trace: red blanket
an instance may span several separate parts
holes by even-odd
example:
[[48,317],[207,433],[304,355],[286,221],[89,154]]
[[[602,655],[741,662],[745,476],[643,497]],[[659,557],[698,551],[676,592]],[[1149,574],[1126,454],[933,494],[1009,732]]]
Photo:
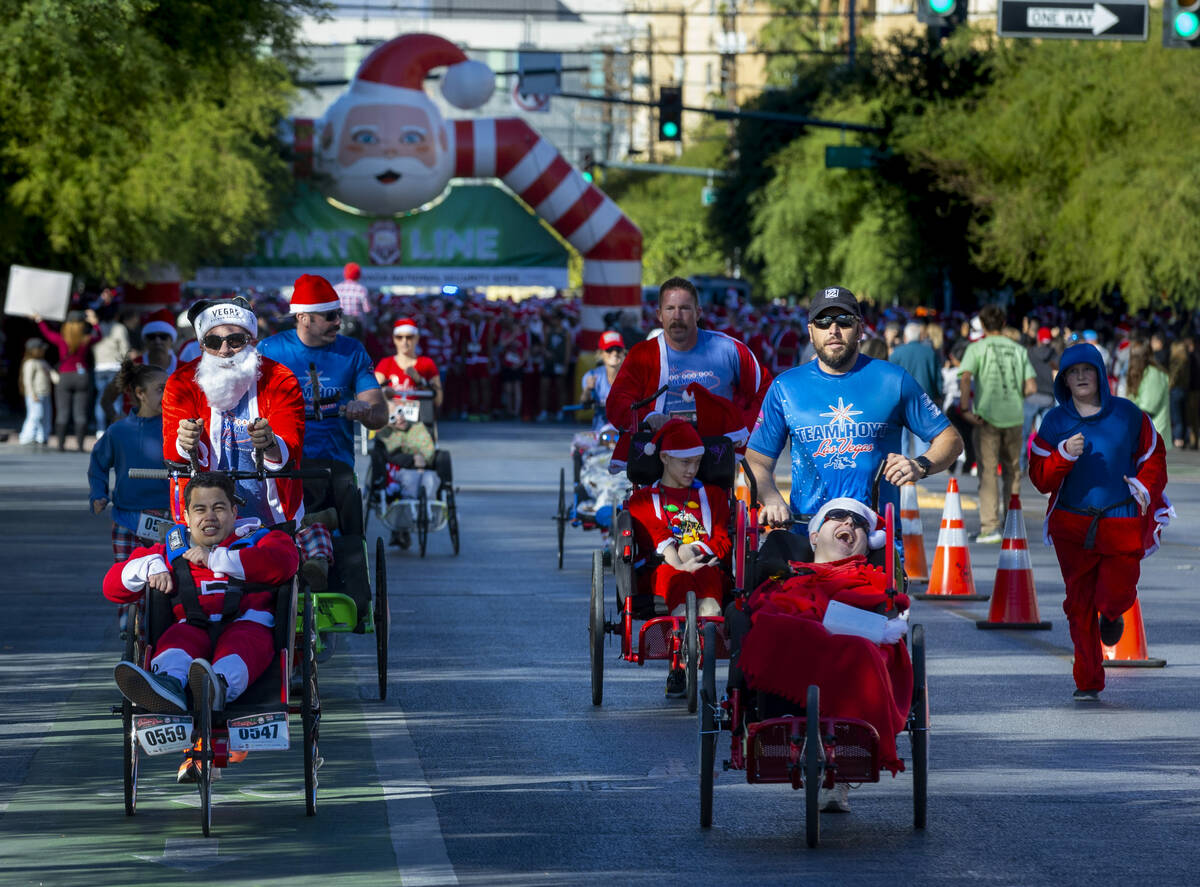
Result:
[[895,604],[889,602],[882,573],[860,557],[827,564],[806,564],[807,574],[761,586],[752,598],[752,627],[744,639],[739,662],[749,686],[803,704],[808,686],[815,683],[821,690],[821,716],[860,719],[872,724],[880,735],[881,764],[894,773],[904,769],[896,750],[895,737],[904,727],[911,704],[913,687],[912,668],[905,643],[878,645],[861,637],[830,634],[820,623],[830,599],[867,609],[890,605],[889,618],[908,607],[907,596],[897,594]]

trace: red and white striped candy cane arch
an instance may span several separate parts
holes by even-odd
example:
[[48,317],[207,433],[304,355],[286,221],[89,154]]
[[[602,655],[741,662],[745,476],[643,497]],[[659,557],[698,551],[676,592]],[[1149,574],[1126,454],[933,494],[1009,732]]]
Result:
[[516,193],[522,201],[566,239],[583,256],[582,332],[580,346],[586,349],[597,348],[599,335],[604,329],[603,315],[615,309],[641,306],[642,262],[642,233],[611,199],[587,180],[562,155],[557,148],[519,118],[490,118],[453,121],[457,177],[497,177]]

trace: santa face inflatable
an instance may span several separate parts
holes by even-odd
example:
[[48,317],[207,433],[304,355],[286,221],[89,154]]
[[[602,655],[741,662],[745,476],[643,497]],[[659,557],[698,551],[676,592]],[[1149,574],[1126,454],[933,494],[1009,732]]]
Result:
[[448,125],[423,89],[424,79],[434,68],[447,68],[442,80],[442,95],[457,108],[476,108],[486,102],[494,90],[494,75],[484,64],[469,60],[459,48],[435,35],[415,34],[402,36],[380,46],[365,59],[347,91],[332,104],[318,126],[317,167],[325,194],[339,203],[371,215],[387,216],[410,211],[430,202],[445,190],[455,166],[453,127]]

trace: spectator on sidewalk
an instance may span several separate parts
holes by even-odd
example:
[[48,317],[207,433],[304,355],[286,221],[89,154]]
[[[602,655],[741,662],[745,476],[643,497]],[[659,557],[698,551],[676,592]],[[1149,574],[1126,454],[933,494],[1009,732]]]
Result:
[[58,374],[55,403],[55,427],[58,451],[64,451],[69,420],[73,421],[79,451],[83,452],[88,426],[88,409],[92,393],[92,384],[87,359],[91,346],[101,338],[99,330],[89,322],[99,322],[93,310],[86,312],[70,311],[59,332],[51,329],[39,315],[32,316],[45,339],[59,351]]
[[26,416],[18,439],[20,444],[33,444],[44,447],[48,442],[51,424],[51,398],[58,375],[45,359],[48,344],[39,337],[27,340],[21,366],[19,382],[20,393],[24,396],[26,405]]
[[[935,404],[941,400],[941,386],[940,359],[931,346],[922,340],[923,326],[916,322],[909,322],[903,329],[903,342],[893,348],[888,360],[906,370]],[[916,438],[906,426],[902,434],[902,454],[911,458],[921,454],[927,447],[923,442],[918,447]]]

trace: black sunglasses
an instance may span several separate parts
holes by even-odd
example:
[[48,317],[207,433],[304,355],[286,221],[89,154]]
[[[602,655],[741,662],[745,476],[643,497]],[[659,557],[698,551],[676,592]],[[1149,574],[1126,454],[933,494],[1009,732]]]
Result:
[[342,318],[344,313],[342,309],[335,309],[323,312],[315,312],[325,320],[328,322],[333,322]]
[[147,333],[142,336],[147,341],[156,341],[169,340],[173,337],[166,333]]
[[224,336],[220,336],[213,334],[207,335],[203,338],[202,343],[206,349],[214,352],[219,351],[224,343],[228,343],[231,349],[238,350],[245,346],[250,339],[250,335],[246,333],[236,333]]
[[859,319],[852,314],[846,313],[835,315],[827,315],[816,318],[811,321],[812,325],[821,330],[827,330],[835,323],[842,329],[852,329]]
[[833,509],[826,513],[826,521],[841,521],[849,519],[859,528],[866,532],[869,528],[867,520],[861,514],[844,509]]

